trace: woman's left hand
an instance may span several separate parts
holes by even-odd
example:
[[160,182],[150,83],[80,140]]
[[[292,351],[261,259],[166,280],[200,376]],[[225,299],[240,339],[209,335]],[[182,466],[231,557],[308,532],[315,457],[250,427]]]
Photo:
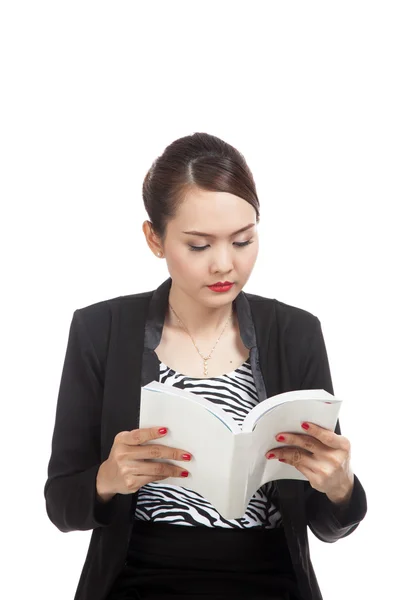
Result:
[[283,433],[276,435],[276,440],[297,447],[285,447],[273,448],[266,453],[267,459],[271,453],[275,455],[275,458],[294,466],[306,476],[313,488],[326,494],[331,501],[338,504],[345,504],[351,496],[354,484],[354,475],[350,466],[350,454],[351,448],[349,440],[341,435],[312,423],[308,423],[307,434]]

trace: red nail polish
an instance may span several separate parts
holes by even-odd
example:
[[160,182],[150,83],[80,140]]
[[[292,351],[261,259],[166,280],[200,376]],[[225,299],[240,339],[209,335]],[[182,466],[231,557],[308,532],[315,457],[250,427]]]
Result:
[[279,435],[277,438],[278,441],[285,441],[285,437],[283,435]]
[[159,430],[158,430],[161,435],[162,433],[162,435],[167,433],[167,428],[163,427],[164,428],[159,428]]
[[188,471],[182,471],[181,476],[182,477],[188,477],[189,474]]
[[287,463],[285,462],[288,462],[284,459],[277,459],[281,462]]
[[305,423],[301,423],[303,424],[301,425],[303,429],[308,430],[310,428],[309,424],[304,422]]
[[267,456],[268,459],[273,458],[277,457],[274,455],[276,454],[271,453],[270,452]]
[[186,454],[182,454],[182,459],[186,461],[192,460],[191,459],[191,455],[189,454],[184,453]]

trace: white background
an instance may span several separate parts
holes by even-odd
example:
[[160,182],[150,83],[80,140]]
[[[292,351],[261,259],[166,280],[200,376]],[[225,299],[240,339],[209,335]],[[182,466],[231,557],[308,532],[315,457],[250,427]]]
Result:
[[153,289],[168,277],[165,260],[156,259],[148,248],[141,227],[145,218],[140,186],[151,163],[173,139],[201,130],[219,136],[242,151],[254,175],[261,204],[259,258],[245,290],[307,309],[321,319],[336,395],[344,400],[341,415],[342,432],[352,443],[352,464],[368,495],[368,515],[353,534],[333,544],[322,543],[309,532],[312,559],[324,600],[395,597],[398,592],[398,483],[399,265],[399,105],[400,20],[398,2],[338,1],[333,2],[117,1],[19,2],[15,0],[0,4],[1,135],[2,365],[2,458],[1,481],[3,569],[1,597],[72,600],[92,532],[61,533],[47,518],[43,493],[62,366],[72,311],[100,300]]

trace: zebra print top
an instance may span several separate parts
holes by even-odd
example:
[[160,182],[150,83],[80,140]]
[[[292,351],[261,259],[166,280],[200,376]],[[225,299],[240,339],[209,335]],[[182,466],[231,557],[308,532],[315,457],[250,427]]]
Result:
[[[245,515],[239,519],[231,520],[224,519],[210,503],[200,494],[184,487],[165,484],[161,481],[147,484],[139,489],[136,509],[134,518],[138,520],[164,522],[176,525],[217,527],[242,529],[254,527],[273,528],[283,526],[281,514],[272,501],[272,482],[267,483],[258,490],[250,500]],[[250,409],[259,402],[253,379],[249,358],[235,370],[222,376],[202,379],[194,378],[178,373],[159,360],[159,381],[201,395],[207,399],[220,405],[233,417],[236,422],[241,423]]]

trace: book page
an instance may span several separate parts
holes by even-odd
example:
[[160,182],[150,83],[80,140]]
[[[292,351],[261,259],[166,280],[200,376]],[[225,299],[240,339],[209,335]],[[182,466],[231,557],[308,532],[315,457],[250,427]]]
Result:
[[[166,459],[156,459],[156,462],[168,462],[189,471],[189,476],[184,479],[180,477],[170,477],[160,481],[160,484],[171,484],[194,490],[204,496],[223,515],[229,510],[229,497],[230,479],[234,453],[236,435],[232,433],[225,423],[210,412],[200,403],[190,402],[185,395],[161,393],[144,386],[142,390],[139,427],[166,426],[169,432],[164,436],[148,442],[146,444],[158,444],[178,448],[191,453],[194,458],[189,462]],[[242,480],[242,489],[246,488],[247,469],[248,459],[242,461],[241,473],[239,460],[235,465],[235,480]]]
[[279,462],[277,459],[270,460],[266,459],[265,454],[272,449],[289,445],[283,442],[277,442],[275,437],[278,433],[285,432],[307,435],[306,431],[301,427],[301,422],[306,421],[314,423],[332,431],[335,429],[342,401],[337,398],[335,402],[312,399],[305,399],[279,405],[267,412],[257,420],[252,436],[252,442],[251,455],[249,461],[249,467],[248,486],[246,496],[247,502],[258,489],[266,482],[281,479],[293,479],[308,480],[295,466]]
[[263,415],[277,406],[285,403],[311,399],[322,400],[333,403],[341,401],[339,399],[323,389],[312,389],[310,390],[295,390],[279,394],[264,400],[257,404],[246,416],[242,425],[242,431],[253,431],[256,423]]
[[237,434],[241,432],[241,428],[231,416],[221,407],[208,400],[199,394],[195,394],[183,389],[173,387],[154,380],[141,389],[156,391],[163,394],[168,394],[168,396],[178,396],[185,399],[191,403],[195,403],[203,407],[210,412],[223,423],[231,431]]

